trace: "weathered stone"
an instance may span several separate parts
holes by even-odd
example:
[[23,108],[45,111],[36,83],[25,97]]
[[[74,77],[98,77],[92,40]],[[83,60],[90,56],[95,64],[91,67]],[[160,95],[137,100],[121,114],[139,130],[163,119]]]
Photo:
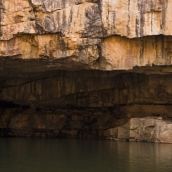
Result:
[[122,69],[124,70],[131,69],[135,66],[143,66],[162,65],[170,65],[171,63],[171,45],[172,38],[170,37],[156,36],[149,37],[145,37],[138,39],[130,39],[123,37],[117,36],[114,36],[106,38],[102,44],[102,64],[104,64],[105,69],[114,70]]
[[[0,108],[0,136],[15,136],[38,137],[64,137],[87,138],[104,138],[105,135],[99,135],[98,131],[102,131],[106,128],[110,128],[116,126],[114,123],[116,116],[114,115],[112,116],[110,110],[106,109],[83,109],[85,110],[68,108],[63,109],[57,108],[56,111],[49,112],[49,110],[40,111],[36,110],[33,114],[28,113],[27,108],[21,108],[23,109],[17,108],[15,112],[14,109],[10,108],[14,113],[10,115],[3,113],[4,108]],[[108,119],[107,116],[111,116],[111,121],[111,123],[107,123]],[[78,118],[75,121],[77,115],[83,118]],[[114,135],[115,130],[112,134]]]
[[[118,1],[108,0],[69,0],[65,1],[61,0],[50,1],[44,0],[3,0],[2,3],[1,18],[2,36],[0,39],[0,57],[7,57],[23,59],[59,59],[64,65],[70,58],[70,64],[67,68],[72,70],[75,62],[84,68],[110,70],[132,69],[134,66],[171,65],[171,48],[172,50],[171,37],[172,33],[171,28],[171,11],[172,3],[169,1],[138,0],[130,1],[123,0]],[[55,69],[59,69],[58,65]]]
[[113,139],[117,138],[118,130],[118,128],[110,128],[112,129],[105,130],[102,135],[107,139]]
[[122,107],[127,113],[128,118],[132,116],[137,117],[138,115],[142,116],[146,113],[149,117],[153,114],[161,116],[170,116],[172,97],[171,99],[172,89],[172,74],[163,74],[159,75],[151,74],[127,73],[121,73],[97,71],[85,71],[57,71],[45,73],[43,77],[32,75],[27,78],[26,76],[17,79],[13,78],[6,78],[6,80],[2,79],[0,97],[1,100],[29,106],[34,104],[35,108],[45,107],[49,108],[64,107],[76,107],[83,108],[87,107],[92,108],[117,108],[116,113],[121,109],[117,106],[126,105]]
[[130,136],[129,133],[129,126],[130,128],[129,123],[127,123],[123,125],[118,127],[118,131],[117,138],[120,139],[127,139],[128,140]]
[[[104,138],[113,139],[128,139],[171,143],[171,134],[172,86],[172,47],[171,12],[172,2],[165,0],[164,1],[142,0],[69,0],[1,0],[0,7],[0,136],[52,137]],[[151,118],[153,117],[163,118],[162,120]],[[146,116],[152,117],[144,120],[145,115]]]
[[[111,135],[111,139],[124,139],[132,141],[140,141],[153,142],[168,143],[172,143],[172,122],[170,121],[163,120],[161,117],[151,118],[153,117],[147,117],[143,118],[131,118],[130,121],[122,126],[112,129],[118,131],[116,135],[115,133],[112,137]],[[107,139],[109,139],[108,136]]]
[[156,35],[164,34],[165,35],[171,35],[172,33],[171,28],[170,30],[171,24],[171,12],[172,2],[167,0],[160,1],[154,0],[131,0],[133,1],[127,0],[101,0],[102,16],[102,20],[105,30],[106,30],[108,35],[118,35],[125,36],[130,38]]

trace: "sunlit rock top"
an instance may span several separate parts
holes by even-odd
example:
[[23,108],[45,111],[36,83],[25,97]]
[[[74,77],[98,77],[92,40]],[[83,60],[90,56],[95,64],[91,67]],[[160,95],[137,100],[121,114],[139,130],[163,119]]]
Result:
[[110,70],[132,69],[135,66],[170,65],[172,56],[172,10],[172,1],[166,0],[1,0],[1,23],[2,35],[0,38],[0,57],[4,58],[8,57],[12,58],[27,59],[49,59],[56,61],[60,60],[64,65],[68,60],[67,68],[72,69],[74,63],[76,63],[84,68]]

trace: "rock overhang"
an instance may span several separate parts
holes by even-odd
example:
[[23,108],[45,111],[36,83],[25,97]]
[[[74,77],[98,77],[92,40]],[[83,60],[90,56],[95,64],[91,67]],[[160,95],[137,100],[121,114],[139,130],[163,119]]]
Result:
[[59,137],[63,136],[78,137],[103,136],[101,132],[125,124],[130,118],[152,116],[169,120],[171,119],[172,102],[171,98],[172,92],[172,49],[171,10],[172,4],[169,0],[160,1],[134,0],[132,1],[120,0],[19,0],[1,0],[2,4],[0,22],[2,33],[0,40],[0,111],[1,135],[16,136],[42,136]]
[[[0,54],[1,58],[12,57],[10,58],[26,59],[27,63],[30,59],[43,60],[47,59],[47,66],[56,66],[57,70],[63,68],[68,70],[83,69],[110,70],[130,70],[137,66],[148,66],[157,65],[162,66],[167,65],[171,65],[172,33],[170,28],[171,18],[170,19],[172,3],[168,1],[140,1],[136,0],[132,1],[96,0],[65,1],[59,0],[51,1],[41,0],[37,1],[33,0],[16,1],[6,0],[2,0],[1,17],[1,21],[2,37],[0,37]],[[48,65],[51,60],[53,65]]]

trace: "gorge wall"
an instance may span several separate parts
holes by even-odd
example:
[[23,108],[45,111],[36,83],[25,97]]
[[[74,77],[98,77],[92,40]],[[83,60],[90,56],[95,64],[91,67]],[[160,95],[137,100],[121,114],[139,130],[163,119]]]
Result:
[[[67,0],[0,0],[0,47],[0,136],[7,136],[73,137],[82,138],[103,138],[137,140],[163,142],[171,143],[171,127],[170,122],[172,117],[171,113],[172,105],[172,28],[172,2],[167,0]],[[142,129],[134,128],[137,134],[133,135],[130,130],[133,132],[133,121],[139,118],[143,118],[148,123],[154,119],[154,125],[142,125]],[[126,125],[131,126],[124,130],[120,128]],[[159,130],[154,134],[151,138],[149,133]],[[160,125],[165,132],[159,132]],[[156,123],[157,118],[162,120]],[[149,129],[153,126],[155,129]]]
[[[73,64],[78,63],[82,70],[84,68],[108,70],[123,70],[131,69],[135,66],[158,65],[171,65],[172,39],[170,35],[172,35],[171,24],[172,20],[171,15],[172,2],[165,0],[127,0],[64,0],[1,0],[1,26],[2,34],[0,40],[0,54],[1,58],[12,57],[19,59],[49,59],[60,61],[66,65],[68,69],[74,69]],[[66,61],[69,61],[67,66]],[[64,69],[63,65],[61,68]]]

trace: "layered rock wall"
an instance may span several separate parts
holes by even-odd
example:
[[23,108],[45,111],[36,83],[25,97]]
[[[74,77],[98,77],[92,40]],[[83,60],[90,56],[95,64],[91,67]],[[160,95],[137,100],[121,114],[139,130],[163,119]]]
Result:
[[[33,104],[37,107],[44,107],[51,108],[61,107],[98,108],[105,108],[114,107],[117,105],[126,105],[131,108],[134,105],[138,107],[138,110],[134,109],[132,113],[136,114],[141,111],[140,107],[144,108],[146,106],[150,108],[145,108],[147,114],[154,111],[162,116],[164,114],[171,116],[170,112],[170,108],[172,103],[172,74],[148,74],[126,73],[122,73],[95,71],[86,71],[55,71],[52,75],[51,73],[46,77],[34,79],[30,78],[26,78],[10,79],[2,80],[0,84],[1,88],[0,93],[0,99],[8,102],[12,102],[16,104],[27,105]],[[157,109],[158,106],[166,106],[166,110],[164,109]],[[151,109],[151,106],[153,107],[156,106],[156,108]],[[128,114],[131,112],[128,108]]]
[[157,142],[166,143],[172,143],[172,136],[171,138],[172,132],[172,122],[170,121],[163,120],[161,117],[146,117],[144,118],[132,118],[125,124],[115,128],[111,129],[105,130],[103,134],[106,138],[110,139],[119,140],[139,141]]
[[171,65],[171,48],[172,50],[171,37],[172,33],[171,26],[171,11],[172,3],[168,1],[139,0],[129,1],[124,0],[120,1],[116,0],[71,0],[66,1],[58,0],[53,1],[39,0],[2,0],[1,17],[2,36],[0,39],[0,57],[13,57],[21,59],[50,59],[57,60],[62,59],[65,64],[66,58],[70,58],[71,64],[68,68],[72,69],[72,64],[76,62],[87,65],[84,68],[110,70],[131,69],[135,66],[158,65]]
[[[123,138],[147,141],[163,141],[160,137],[165,139],[171,137],[171,123],[169,123],[172,117],[171,113],[172,107],[172,71],[171,67],[172,61],[172,11],[171,13],[172,3],[168,0],[66,0],[0,0],[0,113],[0,136],[35,136],[93,138],[106,138],[111,137],[122,138],[123,134],[130,133]],[[135,129],[131,129],[131,117],[139,121],[146,116],[159,118],[154,121],[154,126],[147,126],[151,120],[145,119],[145,125],[141,125],[140,121]],[[163,132],[169,135],[161,137],[163,135],[158,128],[163,128]],[[145,139],[141,137],[147,127]],[[150,135],[152,132],[159,133],[159,136],[155,135]],[[130,130],[135,130],[133,137]],[[161,122],[156,120],[162,118]],[[171,142],[170,139],[164,142]]]
[[[171,127],[172,109],[172,74],[147,74],[123,72],[115,73],[117,72],[90,71],[86,70],[84,71],[56,71],[46,74],[43,78],[33,78],[28,77],[8,78],[0,82],[0,135],[3,136],[16,136],[39,137],[66,137],[89,138],[102,138],[133,139],[144,141],[156,141],[163,142],[163,138],[159,141],[156,137],[156,131],[161,134],[166,133],[168,138],[171,138],[171,128],[168,127],[168,122]],[[139,118],[138,121],[146,116],[153,117],[145,121],[143,126],[136,120],[137,127],[132,130],[130,118]],[[154,120],[154,127],[149,126],[150,120]],[[154,134],[150,140],[149,137],[153,130]],[[125,135],[133,131],[135,135]],[[155,119],[161,119],[158,124]],[[139,127],[146,128],[140,131]],[[164,142],[171,142],[169,139]],[[164,133],[161,133],[161,127]]]

